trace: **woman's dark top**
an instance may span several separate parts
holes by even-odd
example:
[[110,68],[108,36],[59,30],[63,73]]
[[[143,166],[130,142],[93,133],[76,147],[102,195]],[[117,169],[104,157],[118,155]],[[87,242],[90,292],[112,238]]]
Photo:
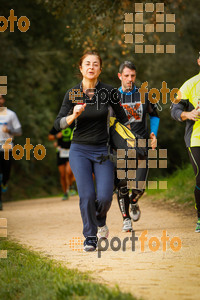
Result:
[[121,123],[125,124],[129,123],[128,119],[120,102],[120,94],[118,90],[109,85],[105,84],[101,82],[98,82],[95,88],[94,95],[91,101],[86,94],[82,92],[82,83],[81,83],[66,92],[61,108],[53,126],[59,131],[67,127],[66,116],[72,114],[74,105],[86,103],[85,111],[83,111],[79,117],[75,121],[75,127],[73,135],[72,143],[84,144],[93,145],[106,145],[108,140],[108,136],[109,106],[113,108],[117,118]]

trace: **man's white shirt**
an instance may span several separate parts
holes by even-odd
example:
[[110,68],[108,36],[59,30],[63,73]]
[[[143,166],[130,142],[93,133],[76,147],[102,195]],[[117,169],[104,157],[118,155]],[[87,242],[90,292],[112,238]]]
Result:
[[[12,134],[12,132],[14,132],[20,129],[21,127],[21,125],[17,116],[15,112],[7,108],[6,115],[0,115],[0,144],[3,145],[8,138],[13,138],[14,134]],[[11,133],[10,133],[3,132],[2,129],[5,124],[10,132],[11,130]],[[11,144],[13,148],[13,143],[11,143]]]

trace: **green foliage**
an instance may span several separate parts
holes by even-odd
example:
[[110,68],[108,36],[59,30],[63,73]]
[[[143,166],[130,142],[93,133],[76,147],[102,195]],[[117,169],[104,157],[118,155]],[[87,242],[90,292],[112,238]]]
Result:
[[[172,175],[164,178],[159,178],[159,179],[160,180],[167,181],[167,186],[168,186],[167,190],[147,190],[147,194],[149,195],[153,195],[155,199],[162,199],[165,201],[171,201],[179,203],[184,203],[190,205],[194,205],[194,193],[195,181],[195,177],[193,169],[191,165],[186,165],[183,169],[179,169],[175,171]],[[158,179],[157,177],[153,179]]]
[[22,160],[14,162],[13,167],[13,171],[12,182],[6,199],[12,199],[25,198],[42,195],[48,195],[49,193],[58,192],[60,188],[56,164],[56,158],[55,149],[52,148],[52,143],[47,140],[48,133],[53,125],[55,117],[62,102],[64,94],[68,88],[75,83],[74,79],[71,74],[73,68],[71,64],[73,61],[70,56],[72,52],[66,51],[67,43],[64,42],[63,21],[58,19],[50,13],[41,5],[35,4],[35,1],[29,0],[26,4],[21,0],[17,1],[4,1],[1,12],[7,18],[11,8],[14,9],[15,14],[18,18],[22,15],[27,16],[31,21],[30,29],[25,33],[20,33],[15,24],[15,32],[11,34],[8,30],[1,34],[1,50],[0,54],[1,68],[1,75],[7,75],[8,79],[8,92],[6,105],[16,112],[22,125],[23,135],[16,138],[16,142],[23,146],[26,142],[26,138],[29,138],[34,147],[38,144],[42,144],[46,147],[47,153],[46,157],[41,161],[37,161],[34,157],[32,151],[31,160],[27,161],[24,156]]
[[120,292],[119,288],[112,289],[97,283],[93,282],[91,278],[85,273],[81,273],[75,270],[70,270],[53,261],[39,255],[22,247],[22,246],[10,241],[4,241],[0,241],[1,249],[7,249],[8,257],[7,259],[0,259],[0,300],[11,300],[18,299],[25,300],[29,299],[44,300],[55,299],[59,300],[66,299],[102,299],[106,299],[110,300],[114,299],[123,300],[136,299],[130,294]]

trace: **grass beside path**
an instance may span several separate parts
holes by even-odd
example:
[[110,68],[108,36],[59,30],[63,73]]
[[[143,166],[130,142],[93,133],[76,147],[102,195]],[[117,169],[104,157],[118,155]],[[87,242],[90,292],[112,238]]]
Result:
[[14,300],[18,299],[23,300],[51,300],[55,299],[62,300],[66,299],[109,300],[113,299],[120,300],[132,300],[136,299],[130,294],[123,293],[117,288],[113,289],[103,285],[94,282],[87,274],[72,270],[62,267],[60,263],[51,260],[24,248],[20,245],[8,240],[0,241],[0,250],[8,250],[8,259],[0,258],[0,300]]
[[147,195],[152,195],[155,200],[159,198],[167,202],[169,201],[171,202],[175,202],[180,204],[184,204],[184,203],[190,206],[194,206],[194,195],[195,181],[195,177],[193,169],[191,165],[187,165],[184,169],[179,169],[176,171],[170,176],[166,178],[158,179],[163,181],[167,181],[167,186],[169,187],[165,190],[147,190]]

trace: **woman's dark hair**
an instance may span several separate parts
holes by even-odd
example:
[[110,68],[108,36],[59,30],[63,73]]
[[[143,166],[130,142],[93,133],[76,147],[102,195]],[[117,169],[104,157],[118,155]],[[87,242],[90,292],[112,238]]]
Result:
[[84,52],[83,56],[80,58],[79,62],[79,66],[82,66],[82,63],[86,56],[87,57],[89,55],[93,55],[97,56],[100,62],[100,68],[102,68],[102,60],[98,52],[94,50],[90,50],[92,51],[88,51]]
[[136,68],[134,64],[130,61],[125,61],[120,65],[119,70],[120,75],[123,71],[125,67],[129,68],[131,70],[135,70],[136,72]]

